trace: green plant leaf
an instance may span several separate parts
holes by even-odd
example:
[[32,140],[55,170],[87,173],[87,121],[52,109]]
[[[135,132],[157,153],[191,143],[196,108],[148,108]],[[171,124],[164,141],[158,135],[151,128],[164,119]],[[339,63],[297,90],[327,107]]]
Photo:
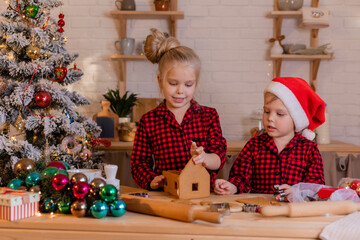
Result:
[[137,103],[138,97],[137,99],[137,94],[131,93],[130,94],[127,90],[125,93],[121,98],[120,96],[119,89],[115,89],[117,90],[108,90],[108,92],[103,95],[104,98],[110,102],[110,107],[111,111],[118,115],[120,117],[125,117],[129,115],[131,113],[132,109]]

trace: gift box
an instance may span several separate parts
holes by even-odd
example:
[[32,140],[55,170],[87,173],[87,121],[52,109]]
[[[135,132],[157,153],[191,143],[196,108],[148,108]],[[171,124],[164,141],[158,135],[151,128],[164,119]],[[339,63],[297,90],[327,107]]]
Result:
[[26,218],[33,216],[39,211],[39,205],[40,195],[37,193],[33,193],[24,191],[9,189],[11,188],[2,187],[0,190],[0,219],[12,221],[20,220]]

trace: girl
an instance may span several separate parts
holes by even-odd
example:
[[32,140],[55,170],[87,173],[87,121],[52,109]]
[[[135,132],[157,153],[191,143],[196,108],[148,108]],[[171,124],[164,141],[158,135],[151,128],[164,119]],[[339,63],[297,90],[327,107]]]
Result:
[[202,164],[209,170],[211,185],[213,187],[215,176],[224,163],[226,156],[226,141],[223,137],[218,114],[215,109],[199,105],[193,98],[198,84],[201,64],[199,58],[192,49],[180,45],[179,41],[172,37],[167,37],[161,32],[155,29],[151,29],[151,34],[147,37],[144,48],[146,57],[153,63],[158,63],[158,83],[165,99],[158,107],[142,116],[135,137],[131,160],[132,176],[139,186],[145,189],[157,189],[163,186],[165,178],[161,172],[165,170],[181,170],[192,156],[195,164]]
[[265,129],[265,133],[249,140],[235,162],[231,170],[228,181],[221,179],[217,180],[215,184],[215,192],[219,194],[231,194],[248,192],[261,193],[273,193],[272,189],[274,185],[280,185],[279,189],[283,189],[288,199],[291,199],[291,185],[301,182],[307,182],[320,184],[324,184],[324,178],[322,158],[317,147],[316,143],[311,141],[316,135],[311,131],[322,124],[325,120],[325,104],[321,98],[312,90],[305,80],[298,78],[289,77],[285,78],[275,78],[264,91],[264,101],[263,124]]

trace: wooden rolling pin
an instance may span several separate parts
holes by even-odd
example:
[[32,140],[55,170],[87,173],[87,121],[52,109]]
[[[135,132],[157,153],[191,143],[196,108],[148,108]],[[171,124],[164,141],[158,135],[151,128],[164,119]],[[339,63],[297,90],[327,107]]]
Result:
[[172,219],[188,222],[192,222],[196,220],[201,220],[214,223],[221,223],[223,219],[223,214],[216,212],[209,212],[197,210],[193,206],[189,205],[157,200],[141,197],[126,194],[122,194],[121,199],[125,202],[127,206],[127,210],[153,215],[159,216]]
[[319,216],[327,214],[345,215],[356,211],[360,210],[360,203],[356,203],[352,201],[348,200],[344,200],[342,201],[315,201],[311,202],[291,203],[285,205],[279,206],[267,206],[261,207],[260,212],[263,216],[281,216],[296,217]]

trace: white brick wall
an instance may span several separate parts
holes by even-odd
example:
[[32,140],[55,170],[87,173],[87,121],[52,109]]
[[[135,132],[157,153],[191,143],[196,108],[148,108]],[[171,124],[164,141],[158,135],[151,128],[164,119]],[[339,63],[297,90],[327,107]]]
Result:
[[[178,0],[180,10],[185,12],[185,18],[178,21],[178,37],[183,44],[193,48],[202,59],[203,69],[201,83],[197,92],[197,99],[201,104],[216,107],[220,115],[224,134],[227,139],[245,139],[249,137],[249,130],[257,125],[257,121],[253,119],[254,114],[262,105],[262,90],[272,78],[272,62],[267,60],[266,54],[271,45],[266,41],[272,36],[273,19],[265,17],[273,8],[273,1],[267,0]],[[332,61],[321,61],[318,76],[318,93],[326,101],[331,118],[331,134],[333,139],[360,145],[360,1],[328,0],[320,0],[320,6],[331,10],[330,28],[319,30],[319,44],[331,42],[335,57]],[[118,22],[108,13],[116,8],[113,0],[65,0],[62,10],[65,15],[65,33],[68,38],[67,50],[77,52],[81,55],[76,62],[85,74],[81,81],[67,88],[79,91],[94,103],[90,106],[79,109],[89,116],[99,111],[102,95],[106,90],[117,86],[117,62],[109,60],[109,55],[115,52],[114,41],[118,40]],[[159,97],[156,78],[156,66],[144,61],[136,61],[127,63],[127,89],[138,94],[142,97]],[[167,20],[151,20],[129,20],[127,27],[129,37],[135,37],[138,44],[144,40],[152,26],[167,32]],[[283,33],[287,37],[283,42],[309,43],[309,31],[297,28],[297,21],[293,19],[285,19],[283,23]],[[284,61],[282,67],[282,76],[298,76],[308,80],[309,74],[309,63],[300,61]],[[152,0],[136,0],[137,11],[153,9]],[[303,5],[310,6],[310,0],[305,0]],[[52,14],[57,19],[60,9]],[[1,11],[5,9],[5,4],[0,2]]]

